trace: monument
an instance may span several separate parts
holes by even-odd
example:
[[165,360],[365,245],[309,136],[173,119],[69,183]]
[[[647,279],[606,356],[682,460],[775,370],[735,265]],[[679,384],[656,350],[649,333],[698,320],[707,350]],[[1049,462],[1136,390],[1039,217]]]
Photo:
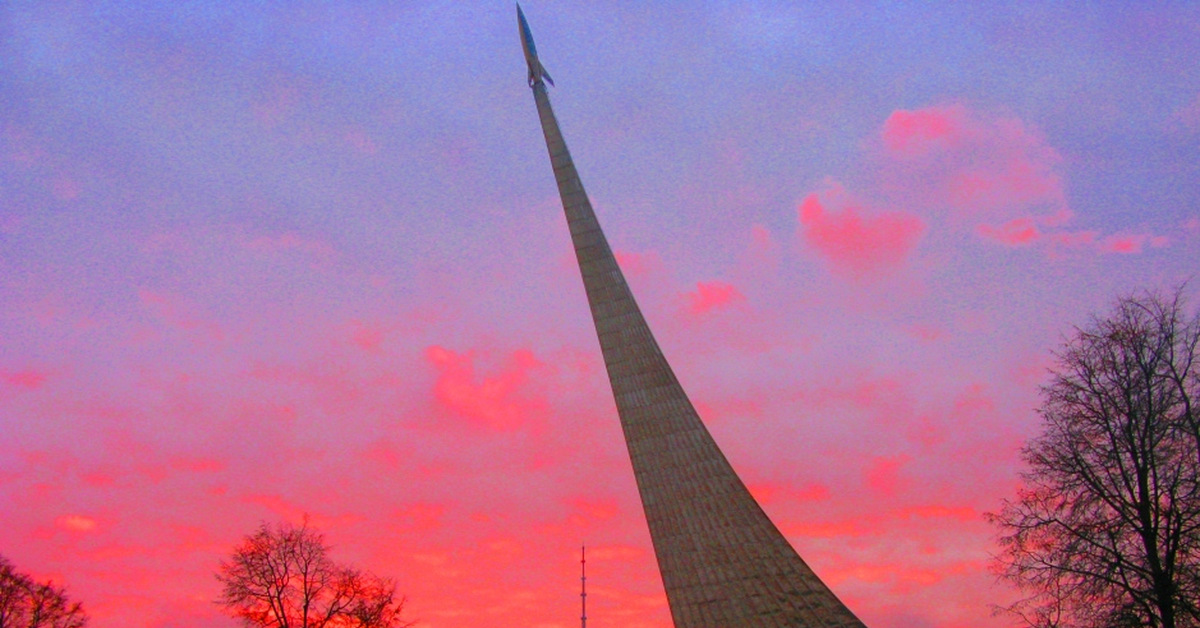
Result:
[[538,57],[528,24],[518,5],[518,22],[532,89],[635,476],[675,628],[803,627],[864,628],[862,623],[809,568],[753,498],[706,429],[659,348],[625,280],[591,206],[551,108],[545,82],[553,83]]

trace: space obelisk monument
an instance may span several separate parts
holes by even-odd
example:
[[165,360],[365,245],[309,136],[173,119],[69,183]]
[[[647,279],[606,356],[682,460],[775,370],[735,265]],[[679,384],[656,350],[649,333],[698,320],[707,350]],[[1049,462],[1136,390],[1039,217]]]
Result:
[[585,192],[548,100],[546,82],[553,82],[541,63],[527,22],[518,5],[518,23],[532,89],[635,476],[675,628],[789,627],[794,628],[864,628],[862,623],[809,568],[752,497],[703,424],[657,344],[610,249]]

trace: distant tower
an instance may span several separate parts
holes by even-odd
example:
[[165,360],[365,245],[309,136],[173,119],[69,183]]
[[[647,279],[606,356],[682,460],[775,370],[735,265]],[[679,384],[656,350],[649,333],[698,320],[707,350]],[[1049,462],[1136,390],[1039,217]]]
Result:
[[527,23],[518,5],[519,26],[532,89],[639,490],[675,627],[680,628],[818,627],[829,628],[864,628],[862,624],[809,568],[759,506],[716,445],[666,361],[638,307],[595,216],[551,108],[544,80],[550,80],[540,61]]
[[586,622],[587,618],[586,613],[586,547],[581,545],[581,628],[586,628]]

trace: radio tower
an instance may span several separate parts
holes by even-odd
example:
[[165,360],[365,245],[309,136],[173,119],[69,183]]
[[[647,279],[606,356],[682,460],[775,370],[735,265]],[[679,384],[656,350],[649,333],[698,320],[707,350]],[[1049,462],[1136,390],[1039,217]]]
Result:
[[586,628],[586,546],[581,546],[581,624],[581,628]]

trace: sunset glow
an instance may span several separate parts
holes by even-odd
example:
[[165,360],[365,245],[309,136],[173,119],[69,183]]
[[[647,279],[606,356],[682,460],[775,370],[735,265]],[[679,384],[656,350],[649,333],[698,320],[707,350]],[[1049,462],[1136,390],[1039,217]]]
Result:
[[[305,521],[323,532],[336,559],[394,579],[422,628],[579,625],[579,546],[587,544],[589,626],[669,628],[669,613],[530,91],[511,3],[373,1],[349,3],[94,2],[0,2],[0,556],[83,602],[95,628],[233,628],[218,606],[217,563],[262,522]],[[1013,624],[990,609],[1016,595],[988,569],[996,538],[984,517],[1019,487],[1017,450],[1038,428],[1038,391],[1063,335],[1121,294],[1200,278],[1200,5],[972,4],[950,8],[778,2],[628,3],[524,2],[554,87],[549,94],[599,218],[656,337],[710,430],[756,498],[813,569],[872,628],[1002,628]]]

